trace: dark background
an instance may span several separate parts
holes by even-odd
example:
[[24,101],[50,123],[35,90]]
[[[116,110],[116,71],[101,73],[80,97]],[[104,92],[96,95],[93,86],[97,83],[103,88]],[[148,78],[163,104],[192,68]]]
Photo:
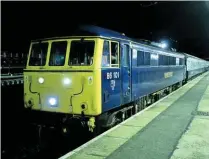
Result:
[[2,17],[1,21],[2,31],[2,51],[19,52],[27,53],[29,48],[29,44],[32,39],[48,37],[64,35],[64,36],[71,35],[76,26],[80,24],[92,24],[122,32],[131,37],[156,41],[163,39],[168,40],[170,45],[180,51],[195,55],[202,58],[209,57],[209,2],[203,1],[199,2],[190,1],[192,2],[157,2],[155,5],[154,2],[2,2]]

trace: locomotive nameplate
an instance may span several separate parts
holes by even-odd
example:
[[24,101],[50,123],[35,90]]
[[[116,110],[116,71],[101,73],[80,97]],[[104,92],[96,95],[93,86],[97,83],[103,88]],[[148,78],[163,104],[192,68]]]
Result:
[[168,72],[164,73],[164,78],[168,78],[173,76],[173,72]]
[[107,72],[106,77],[106,79],[119,79],[119,72]]

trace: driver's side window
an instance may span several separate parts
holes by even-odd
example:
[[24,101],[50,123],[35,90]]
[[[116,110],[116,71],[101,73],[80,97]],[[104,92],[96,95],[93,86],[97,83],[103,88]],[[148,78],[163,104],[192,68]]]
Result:
[[119,63],[119,54],[118,43],[114,42],[111,42],[111,64],[114,65],[118,65]]
[[113,42],[108,40],[104,40],[103,47],[102,62],[102,67],[119,67],[119,46],[118,42]]

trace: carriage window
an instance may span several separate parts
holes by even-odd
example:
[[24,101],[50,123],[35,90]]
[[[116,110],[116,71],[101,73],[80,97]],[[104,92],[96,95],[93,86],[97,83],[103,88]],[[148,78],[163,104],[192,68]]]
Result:
[[158,54],[152,53],[151,56],[150,65],[155,66],[159,65],[158,64]]
[[176,65],[179,65],[179,58],[176,58]]
[[179,65],[183,65],[183,61],[184,62],[182,58],[181,58],[179,62]]
[[144,52],[144,65],[150,65],[150,53],[148,52]]
[[163,59],[164,55],[159,55],[159,65],[164,65],[164,64],[163,61],[164,63]]
[[49,62],[49,66],[63,66],[65,62],[66,51],[67,47],[67,41],[63,41],[61,42],[53,42],[51,46],[50,58]]
[[172,57],[172,65],[176,65],[176,57]]
[[111,65],[118,65],[119,63],[119,54],[118,43],[114,42],[111,42]]
[[29,65],[32,66],[44,66],[46,63],[46,59],[48,47],[48,43],[44,42],[46,43],[41,43],[33,44],[32,47],[30,56]]
[[165,65],[163,66],[172,65],[176,65],[176,57],[167,56],[163,55],[160,55],[159,61],[159,65]]
[[168,57],[169,65],[172,65],[172,57],[170,56]]
[[85,41],[72,41],[71,43],[70,56],[69,61],[69,65],[78,66],[88,66],[93,64],[93,59],[95,43],[94,41],[87,41],[83,40]]
[[109,67],[110,65],[110,52],[109,41],[107,41],[105,40],[103,45],[103,49],[102,62],[102,67]]
[[168,56],[168,65],[172,65],[172,57]]
[[135,49],[133,49],[132,54],[132,58],[133,58],[132,62],[132,66],[137,66],[137,50]]
[[129,66],[129,46],[128,45],[124,45],[123,50],[123,56],[124,60],[123,61],[123,66]]
[[167,56],[163,56],[164,65],[169,65],[169,57]]
[[138,57],[137,62],[137,66],[145,65],[144,64],[144,52],[142,51],[137,51]]

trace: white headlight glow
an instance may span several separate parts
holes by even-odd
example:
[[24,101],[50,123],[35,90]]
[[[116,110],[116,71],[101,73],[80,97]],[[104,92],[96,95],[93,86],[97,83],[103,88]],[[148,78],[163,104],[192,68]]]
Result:
[[51,106],[53,106],[57,104],[57,102],[56,98],[51,98],[53,97],[49,98],[49,100],[48,101]]
[[42,77],[41,76],[38,80],[38,81],[40,84],[44,83],[44,78]]
[[63,81],[65,85],[70,85],[71,83],[71,79],[67,78],[63,78],[65,79]]

